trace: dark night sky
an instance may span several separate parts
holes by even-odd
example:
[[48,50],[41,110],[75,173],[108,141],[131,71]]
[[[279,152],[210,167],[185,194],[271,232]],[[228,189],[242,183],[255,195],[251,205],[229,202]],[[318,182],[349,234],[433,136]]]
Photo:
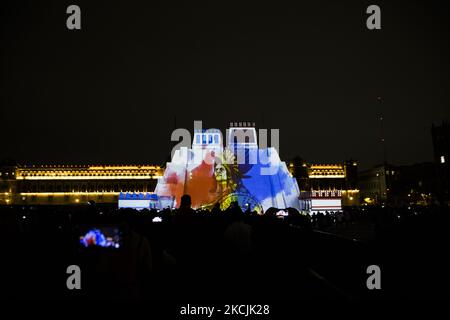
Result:
[[[223,128],[228,121],[253,120],[267,128],[280,128],[281,154],[284,160],[299,155],[311,162],[338,162],[351,157],[359,159],[363,168],[382,161],[382,153],[377,138],[379,134],[378,111],[384,112],[389,161],[398,164],[432,160],[430,125],[449,118],[449,21],[447,8],[435,1],[368,1],[255,2],[251,3],[219,1],[175,3],[171,1],[120,2],[76,1],[13,1],[9,4],[2,3],[2,70],[0,120],[1,145],[0,158],[9,157],[25,163],[162,163],[170,151],[170,137],[176,115],[177,126],[192,129],[194,120],[204,120],[205,126]],[[82,31],[69,31],[66,27],[66,6],[77,3],[82,9]],[[366,30],[366,7],[377,3],[382,9],[382,31]],[[382,107],[377,102],[377,96],[383,96]]]

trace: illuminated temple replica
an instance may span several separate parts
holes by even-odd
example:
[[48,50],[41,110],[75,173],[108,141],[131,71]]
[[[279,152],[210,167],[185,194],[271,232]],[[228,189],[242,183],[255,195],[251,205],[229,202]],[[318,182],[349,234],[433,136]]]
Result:
[[222,210],[226,208],[233,202],[237,202],[242,209],[260,212],[264,211],[271,207],[280,208],[292,207],[300,210],[299,191],[296,179],[291,175],[285,162],[281,161],[276,149],[272,147],[258,148],[257,133],[253,123],[240,123],[231,123],[230,127],[226,132],[226,146],[223,142],[223,137],[220,131],[215,129],[194,131],[194,140],[191,148],[181,147],[173,153],[172,161],[167,164],[164,174],[158,181],[155,192],[159,199],[162,207],[178,207],[182,195],[187,194],[191,196],[193,208],[203,208],[210,209],[215,206],[220,206]]

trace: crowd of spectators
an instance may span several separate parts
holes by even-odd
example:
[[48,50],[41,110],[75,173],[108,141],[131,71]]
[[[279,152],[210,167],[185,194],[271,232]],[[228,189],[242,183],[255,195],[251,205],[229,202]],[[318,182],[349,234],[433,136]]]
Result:
[[[76,206],[5,206],[0,209],[0,226],[3,257],[2,264],[7,280],[5,287],[10,295],[34,297],[142,298],[155,296],[166,298],[189,296],[230,295],[236,297],[248,295],[278,296],[286,284],[298,286],[299,295],[329,295],[340,294],[311,280],[310,271],[315,265],[331,278],[346,275],[342,286],[360,281],[360,274],[351,270],[362,270],[373,250],[339,237],[318,235],[315,230],[328,231],[366,222],[374,224],[377,233],[374,239],[386,244],[410,232],[435,227],[440,232],[443,219],[448,219],[448,210],[439,208],[347,208],[342,212],[302,213],[292,208],[282,209],[270,208],[263,214],[242,209],[234,202],[224,211],[217,206],[210,210],[192,210],[189,196],[184,196],[179,209],[149,210],[120,209],[93,203]],[[106,226],[120,229],[120,248],[83,247],[79,241],[87,230]],[[68,291],[66,287],[68,265],[79,265],[82,271],[82,291]]]

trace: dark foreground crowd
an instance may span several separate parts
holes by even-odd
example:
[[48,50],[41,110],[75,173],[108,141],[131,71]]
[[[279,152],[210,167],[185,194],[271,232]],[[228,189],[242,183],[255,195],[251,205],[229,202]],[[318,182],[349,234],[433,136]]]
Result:
[[[290,299],[322,297],[337,298],[391,298],[421,294],[425,290],[428,296],[440,296],[440,276],[444,277],[448,264],[445,258],[445,234],[448,227],[448,208],[350,208],[340,212],[327,212],[316,215],[303,214],[292,208],[282,210],[271,208],[262,215],[243,210],[235,203],[223,211],[216,207],[211,211],[190,209],[190,197],[184,197],[179,210],[145,210],[121,209],[93,204],[80,206],[30,207],[0,207],[2,271],[5,279],[1,294],[12,297],[76,299],[118,298],[133,299],[237,298]],[[85,247],[80,241],[87,231],[96,228],[120,229],[120,246],[106,248],[97,246]],[[373,241],[365,242],[357,241],[333,234],[332,230],[346,228],[355,224],[370,224],[375,227]],[[366,286],[367,266],[377,264],[383,271],[384,291],[369,291]],[[71,265],[78,265],[81,271],[81,290],[69,290],[66,283],[68,276],[67,267]]]

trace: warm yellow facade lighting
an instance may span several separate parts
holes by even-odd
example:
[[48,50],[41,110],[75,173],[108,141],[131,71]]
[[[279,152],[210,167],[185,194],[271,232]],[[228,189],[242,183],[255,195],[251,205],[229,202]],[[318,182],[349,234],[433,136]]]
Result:
[[308,178],[345,178],[345,175],[343,174],[329,174],[331,175],[324,174],[326,175],[322,174],[312,174],[308,176],[310,177]]
[[20,193],[21,196],[73,196],[92,195],[118,195],[121,193],[119,192],[23,192],[25,193]]

